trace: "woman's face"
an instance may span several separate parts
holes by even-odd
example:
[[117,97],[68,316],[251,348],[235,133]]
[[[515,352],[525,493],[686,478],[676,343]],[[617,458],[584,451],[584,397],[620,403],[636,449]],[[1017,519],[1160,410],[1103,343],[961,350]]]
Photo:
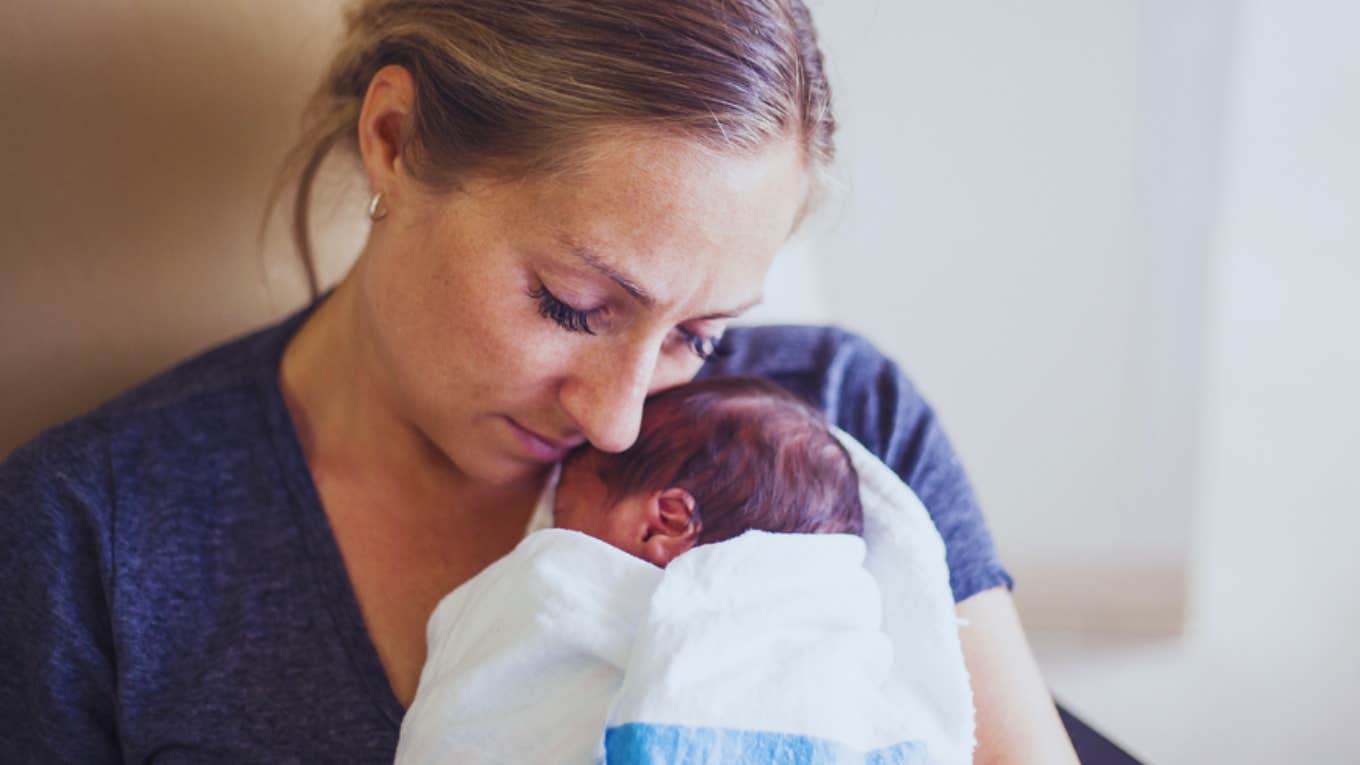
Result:
[[435,199],[420,197],[397,161],[399,184],[384,197],[390,214],[374,226],[358,275],[362,329],[390,404],[471,479],[504,485],[534,476],[586,440],[605,452],[626,449],[637,437],[643,401],[648,394],[692,379],[729,320],[760,300],[763,281],[774,255],[790,233],[806,192],[806,174],[795,142],[774,144],[755,156],[719,156],[681,139],[636,137],[598,142],[582,168],[565,175],[517,180],[471,179],[462,191]]

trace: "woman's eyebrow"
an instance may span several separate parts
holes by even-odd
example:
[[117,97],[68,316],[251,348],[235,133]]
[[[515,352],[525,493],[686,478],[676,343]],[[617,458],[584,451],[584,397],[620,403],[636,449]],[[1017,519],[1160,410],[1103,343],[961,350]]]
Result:
[[[655,297],[630,277],[612,266],[593,249],[563,235],[560,240],[570,253],[596,271],[608,277],[646,307],[653,307],[656,302]],[[763,295],[759,295],[740,306],[730,310],[699,317],[699,320],[711,320],[735,318],[759,303],[763,302]]]
[[638,301],[649,308],[655,305],[656,299],[633,279],[619,271],[609,264],[592,249],[566,237],[560,239],[571,254],[581,260],[593,269],[611,279]]

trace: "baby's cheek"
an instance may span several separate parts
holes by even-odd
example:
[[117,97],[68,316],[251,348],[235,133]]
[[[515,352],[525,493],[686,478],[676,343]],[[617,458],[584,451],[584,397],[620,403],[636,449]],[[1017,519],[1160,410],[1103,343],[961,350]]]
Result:
[[553,527],[560,528],[577,530],[575,522],[574,514],[569,504],[561,499],[559,493],[559,501],[554,505],[553,516]]
[[564,486],[559,488],[554,508],[553,525],[557,528],[568,529],[600,537],[604,531],[600,526],[600,514],[595,508],[588,493]]

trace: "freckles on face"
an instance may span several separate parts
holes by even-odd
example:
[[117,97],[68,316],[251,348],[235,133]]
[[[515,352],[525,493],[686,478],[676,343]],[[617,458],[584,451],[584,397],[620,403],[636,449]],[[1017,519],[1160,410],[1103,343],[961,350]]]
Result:
[[772,258],[788,236],[805,191],[805,176],[795,143],[777,144],[751,157],[717,155],[682,140],[655,140],[643,142],[608,144],[599,151],[596,164],[575,183],[560,185],[546,193],[562,219],[560,227],[639,283],[656,301],[651,313],[671,319],[685,319],[737,308],[758,297]]
[[548,352],[562,333],[540,317],[526,293],[528,282],[512,235],[518,226],[515,207],[499,204],[496,195],[475,190],[454,197],[421,224],[385,230],[382,235],[396,239],[364,272],[363,292],[376,366],[400,417],[417,428],[460,471],[479,480],[498,484],[523,480],[546,467],[518,443],[503,415],[513,412],[525,419],[535,419],[552,397]]

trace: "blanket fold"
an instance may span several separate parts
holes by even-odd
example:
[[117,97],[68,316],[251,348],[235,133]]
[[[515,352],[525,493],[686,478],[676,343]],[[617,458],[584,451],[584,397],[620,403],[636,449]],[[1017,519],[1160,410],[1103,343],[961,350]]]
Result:
[[620,685],[638,620],[662,576],[662,570],[594,538],[574,531],[550,529],[531,534],[512,552],[445,597],[436,608],[427,626],[427,654],[416,696],[403,721],[395,762],[409,764],[590,763],[596,754],[609,706]]
[[893,645],[881,628],[882,599],[878,586],[863,565],[866,550],[861,538],[844,535],[771,534],[752,530],[735,539],[694,549],[672,562],[655,593],[638,633],[610,721],[611,727],[640,721],[692,728],[788,732],[840,742],[863,752],[909,738],[911,729],[894,702],[881,692],[893,661]]

